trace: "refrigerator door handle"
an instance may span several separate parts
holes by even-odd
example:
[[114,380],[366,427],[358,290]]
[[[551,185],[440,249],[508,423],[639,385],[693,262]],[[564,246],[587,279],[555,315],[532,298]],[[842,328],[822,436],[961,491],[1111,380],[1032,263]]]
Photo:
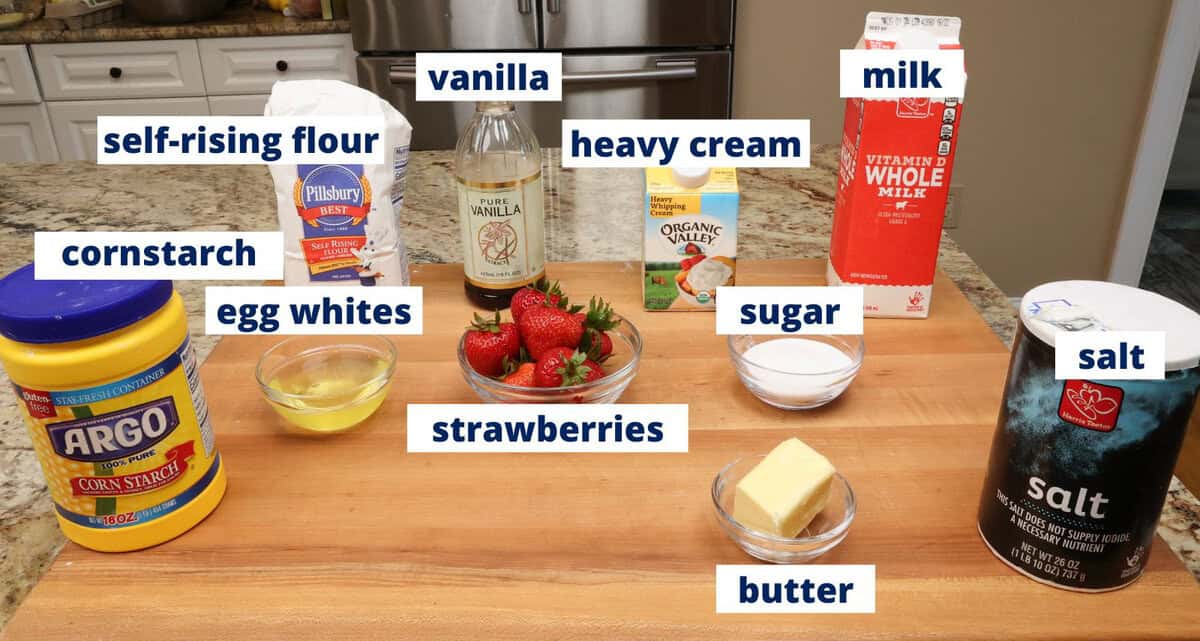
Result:
[[415,62],[408,62],[390,66],[388,75],[389,79],[392,84],[410,84],[415,83],[416,77]]
[[533,9],[533,0],[517,0],[517,9],[520,14],[528,15],[532,13]]
[[547,11],[552,14],[557,14],[561,12],[561,0],[547,0]]
[[696,61],[692,58],[682,60],[661,60],[656,63],[656,69],[638,69],[607,71],[591,71],[564,73],[561,80],[565,83],[610,82],[645,81],[676,79],[695,79],[697,75]]
[[[692,59],[684,60],[663,60],[656,62],[656,69],[638,69],[607,71],[592,71],[564,73],[562,79],[564,83],[624,82],[631,81],[649,81],[675,79],[694,79],[697,75],[696,61]],[[394,84],[410,84],[416,81],[415,63],[406,63],[391,66],[389,70],[389,80]]]

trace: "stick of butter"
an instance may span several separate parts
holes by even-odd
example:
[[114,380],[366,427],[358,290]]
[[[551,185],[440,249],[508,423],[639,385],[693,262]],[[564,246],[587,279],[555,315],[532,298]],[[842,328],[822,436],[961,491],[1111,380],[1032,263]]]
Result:
[[835,469],[827,459],[797,438],[790,438],[779,444],[755,467],[740,480],[736,487],[732,517],[742,525],[753,530],[782,537],[793,537],[803,530],[824,507],[828,499]]

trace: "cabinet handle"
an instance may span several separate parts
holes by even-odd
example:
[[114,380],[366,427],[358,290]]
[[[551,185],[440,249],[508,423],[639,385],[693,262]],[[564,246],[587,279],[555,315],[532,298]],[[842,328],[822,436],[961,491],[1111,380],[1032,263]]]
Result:
[[115,79],[119,79],[122,75],[122,69],[119,67],[111,67],[109,70],[109,74],[111,78]]
[[288,63],[284,60],[278,60],[275,64],[275,68],[280,72],[286,72],[288,68]]

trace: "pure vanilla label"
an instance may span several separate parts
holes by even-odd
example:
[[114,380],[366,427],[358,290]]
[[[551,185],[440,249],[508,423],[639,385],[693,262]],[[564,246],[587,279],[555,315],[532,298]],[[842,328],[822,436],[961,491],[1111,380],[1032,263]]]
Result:
[[459,179],[458,184],[460,216],[466,278],[476,286],[494,289],[505,289],[522,286],[538,279],[544,272],[543,190],[541,172],[522,180],[499,182],[476,182]]

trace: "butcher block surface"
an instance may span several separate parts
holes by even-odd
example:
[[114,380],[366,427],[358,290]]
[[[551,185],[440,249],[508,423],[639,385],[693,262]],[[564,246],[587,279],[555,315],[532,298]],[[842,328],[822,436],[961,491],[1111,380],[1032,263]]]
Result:
[[[454,348],[472,312],[463,295],[460,265],[413,265],[413,284],[424,286],[424,336],[394,338],[401,356],[389,398],[379,412],[355,432],[322,439],[286,434],[253,380],[257,358],[280,337],[228,337],[200,370],[230,481],[228,494],[213,515],[177,540],[137,553],[102,554],[69,544],[0,636],[11,641],[280,639],[288,641],[490,639],[656,640],[985,639],[1200,639],[1200,587],[1157,538],[1145,576],[1128,588],[1105,594],[1078,594],[1041,585],[1015,573],[986,550],[975,528],[975,513],[1009,353],[950,280],[939,274],[928,320],[866,319],[863,370],[842,398],[819,410],[790,413],[764,405],[741,386],[729,361],[724,337],[715,336],[713,313],[642,312],[639,263],[551,264],[548,273],[579,299],[601,294],[640,329],[646,341],[639,374],[621,400],[628,403],[685,402],[690,405],[690,451],[684,454],[405,454],[405,404],[477,402],[461,375]],[[767,450],[796,435],[826,455],[854,486],[859,512],[845,542],[818,562],[877,566],[877,612],[869,615],[716,615],[713,566],[754,562],[724,536],[715,521],[709,492],[713,475],[734,458]],[[738,284],[824,284],[822,261],[740,261]]]

